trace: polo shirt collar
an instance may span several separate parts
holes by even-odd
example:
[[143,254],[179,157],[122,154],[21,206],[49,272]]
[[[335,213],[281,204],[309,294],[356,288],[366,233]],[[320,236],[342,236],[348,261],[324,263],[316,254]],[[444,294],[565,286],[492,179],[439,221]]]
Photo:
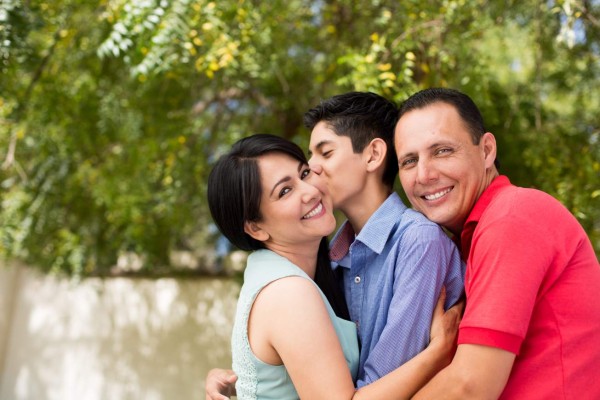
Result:
[[464,224],[460,237],[461,251],[461,256],[465,262],[468,257],[470,249],[473,234],[476,226],[484,212],[498,193],[506,187],[510,186],[511,184],[507,176],[498,175],[483,192],[475,204]]

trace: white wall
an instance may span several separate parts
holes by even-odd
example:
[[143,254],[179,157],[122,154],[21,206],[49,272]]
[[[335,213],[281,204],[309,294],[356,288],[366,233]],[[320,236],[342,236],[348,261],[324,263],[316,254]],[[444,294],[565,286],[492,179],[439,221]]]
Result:
[[118,278],[104,280],[93,278],[78,283],[40,274],[27,268],[0,268],[0,400],[59,400],[142,399],[146,400],[173,399],[204,399],[204,379],[208,370],[215,366],[229,367],[230,363],[229,340],[239,286],[230,280],[214,279],[180,280],[169,278],[155,280]]
[[14,266],[7,266],[4,268],[0,268],[0,377],[4,376],[4,368],[9,339],[10,327],[13,313],[15,296],[15,291],[17,284],[18,273],[19,269]]

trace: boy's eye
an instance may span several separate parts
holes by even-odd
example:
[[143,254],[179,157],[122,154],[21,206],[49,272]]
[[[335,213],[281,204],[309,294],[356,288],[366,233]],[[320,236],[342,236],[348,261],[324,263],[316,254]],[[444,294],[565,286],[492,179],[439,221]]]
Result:
[[324,151],[322,154],[322,156],[326,158],[330,156],[332,152],[332,150],[326,150],[328,151]]

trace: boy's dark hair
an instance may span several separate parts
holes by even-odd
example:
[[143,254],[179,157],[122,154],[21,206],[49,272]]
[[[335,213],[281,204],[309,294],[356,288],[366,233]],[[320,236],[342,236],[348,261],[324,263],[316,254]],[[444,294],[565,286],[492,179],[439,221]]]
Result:
[[[478,107],[469,96],[457,90],[448,88],[429,88],[420,91],[412,95],[401,104],[398,115],[398,119],[410,111],[417,109],[422,109],[435,103],[442,102],[450,105],[454,107],[465,124],[471,136],[472,143],[476,145],[480,142],[481,138],[486,132],[482,115]],[[495,164],[499,169],[499,161],[496,157]]]
[[350,137],[354,153],[360,153],[374,138],[380,138],[385,141],[387,148],[385,167],[382,180],[388,187],[392,188],[398,172],[398,164],[393,141],[394,131],[398,116],[398,110],[396,104],[379,95],[369,92],[350,92],[330,97],[305,113],[303,118],[305,126],[312,131],[319,122],[324,121],[338,136],[345,136]]

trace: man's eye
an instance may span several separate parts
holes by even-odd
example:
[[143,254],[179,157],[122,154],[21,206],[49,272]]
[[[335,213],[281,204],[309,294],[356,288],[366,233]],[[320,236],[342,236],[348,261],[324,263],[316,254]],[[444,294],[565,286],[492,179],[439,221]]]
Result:
[[400,166],[403,167],[409,167],[416,163],[416,158],[411,158],[409,159],[403,160]]
[[441,148],[436,151],[436,154],[444,154],[452,152],[452,149],[448,148]]

